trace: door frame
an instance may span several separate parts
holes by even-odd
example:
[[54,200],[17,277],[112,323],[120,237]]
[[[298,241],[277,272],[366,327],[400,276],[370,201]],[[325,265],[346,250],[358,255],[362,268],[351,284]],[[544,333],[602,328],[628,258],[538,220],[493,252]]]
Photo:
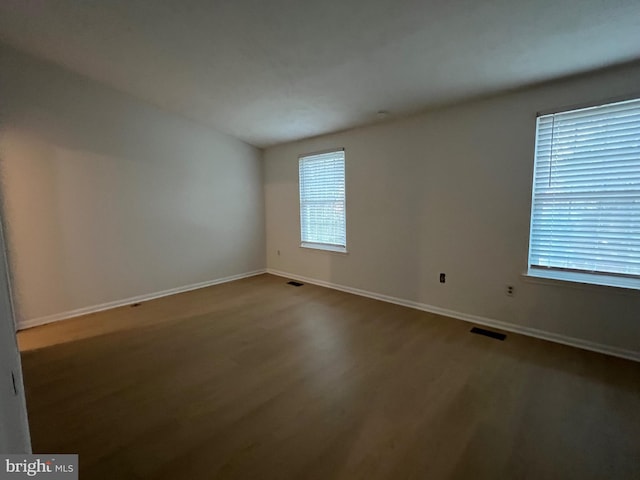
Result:
[[20,354],[17,339],[17,325],[11,286],[11,279],[5,237],[4,216],[0,210],[0,453],[32,453]]

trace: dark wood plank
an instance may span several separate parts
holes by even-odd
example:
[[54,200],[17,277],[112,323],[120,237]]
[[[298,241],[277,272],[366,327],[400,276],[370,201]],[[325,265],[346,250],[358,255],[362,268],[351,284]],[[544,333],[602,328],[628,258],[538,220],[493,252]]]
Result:
[[310,479],[640,479],[640,364],[512,334],[503,342],[470,333],[467,323],[315,286],[291,287],[282,278],[265,275],[178,295],[27,330],[19,334],[35,452],[80,453],[82,479],[200,479],[211,478]]

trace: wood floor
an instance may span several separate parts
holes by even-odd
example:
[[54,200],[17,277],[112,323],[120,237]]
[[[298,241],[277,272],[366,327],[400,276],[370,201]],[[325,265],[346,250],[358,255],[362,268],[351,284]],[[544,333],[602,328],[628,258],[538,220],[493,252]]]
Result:
[[325,479],[640,479],[640,364],[512,334],[504,342],[469,333],[470,324],[311,285],[295,288],[279,277],[264,275],[32,329],[19,334],[35,453],[80,453],[81,479]]

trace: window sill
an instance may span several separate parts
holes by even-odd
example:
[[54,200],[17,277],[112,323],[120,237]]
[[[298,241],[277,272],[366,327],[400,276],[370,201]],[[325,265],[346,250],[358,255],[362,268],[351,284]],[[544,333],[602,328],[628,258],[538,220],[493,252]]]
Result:
[[587,273],[571,272],[552,270],[546,270],[531,269],[522,275],[525,281],[532,283],[602,291],[604,289],[630,295],[638,295],[640,290],[640,279],[603,275],[596,275]]
[[300,247],[313,250],[319,250],[326,251],[334,253],[338,253],[347,254],[348,252],[346,248],[341,246],[324,244],[316,243],[310,243],[304,242],[306,243],[301,243]]

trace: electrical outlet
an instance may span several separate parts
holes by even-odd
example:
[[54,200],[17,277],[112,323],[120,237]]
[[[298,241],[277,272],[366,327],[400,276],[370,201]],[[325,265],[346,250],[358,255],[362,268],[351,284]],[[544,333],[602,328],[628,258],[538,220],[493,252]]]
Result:
[[440,273],[439,279],[440,283],[445,283],[446,279],[446,277],[445,273]]
[[505,289],[505,292],[507,296],[514,296],[515,290],[514,286],[510,285],[507,285]]

